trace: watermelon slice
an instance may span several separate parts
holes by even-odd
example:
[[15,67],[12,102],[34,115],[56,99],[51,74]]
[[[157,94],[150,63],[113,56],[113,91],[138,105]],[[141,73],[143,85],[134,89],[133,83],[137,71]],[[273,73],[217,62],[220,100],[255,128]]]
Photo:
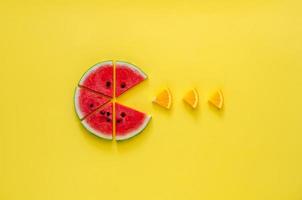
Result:
[[111,100],[107,98],[87,89],[83,88],[77,87],[75,93],[75,106],[77,114],[80,119],[82,119],[97,109],[101,106],[110,101]]
[[118,103],[115,103],[115,112],[116,124],[115,122],[116,128],[115,139],[118,140],[125,140],[130,138],[138,134],[146,127],[149,122],[151,118],[151,116],[133,109],[125,106]]
[[115,65],[116,69],[116,97],[120,96],[123,93],[129,89],[133,87],[147,78],[147,75],[138,68],[135,66],[129,63],[120,61],[117,61]]
[[113,128],[112,114],[113,112],[113,103],[109,103],[104,106],[98,109],[94,112],[86,117],[82,122],[82,123],[90,132],[99,137],[106,139],[112,140]]
[[98,63],[91,67],[82,77],[79,83],[80,86],[85,87],[94,91],[110,97],[113,97],[113,62],[111,61],[106,61],[104,62]]

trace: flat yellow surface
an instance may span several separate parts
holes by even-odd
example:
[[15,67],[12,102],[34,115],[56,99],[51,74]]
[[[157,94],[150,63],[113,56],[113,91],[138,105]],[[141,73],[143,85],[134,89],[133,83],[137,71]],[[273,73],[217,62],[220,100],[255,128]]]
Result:
[[[187,1],[143,1],[132,2],[127,0],[113,1],[18,1],[0,2],[0,162],[0,200],[61,200],[71,199],[103,200],[107,199],[152,200],[302,200],[302,77],[302,1],[257,0],[253,1],[225,0]],[[88,133],[80,124],[73,109],[73,93],[79,79],[86,69],[97,62],[109,59],[119,59],[132,62],[142,68],[150,79],[123,95],[118,101],[151,114],[154,119],[140,136],[119,144],[104,141]],[[153,96],[166,86],[170,88],[174,98],[172,110],[168,111],[151,104]],[[217,89],[224,91],[225,101],[224,111],[219,112],[208,105],[207,98]],[[193,87],[197,87],[200,97],[199,109],[192,111],[182,100],[183,95]]]

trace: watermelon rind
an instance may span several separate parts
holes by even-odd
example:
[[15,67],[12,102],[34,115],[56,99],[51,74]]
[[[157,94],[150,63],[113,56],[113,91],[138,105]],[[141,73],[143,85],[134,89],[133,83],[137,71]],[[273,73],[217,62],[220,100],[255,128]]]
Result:
[[112,65],[113,67],[113,61],[111,60],[107,61],[105,61],[97,63],[88,69],[82,76],[78,84],[80,87],[89,75],[100,67],[108,65]]
[[89,125],[84,119],[82,122],[81,120],[81,122],[86,129],[92,134],[100,138],[108,140],[112,140],[113,139],[112,134],[110,135],[105,134],[97,130],[96,130]]
[[145,78],[143,79],[147,79],[148,76],[138,67],[135,65],[131,63],[123,61],[116,61],[115,65],[119,64],[123,65],[120,67],[124,67],[126,66],[132,69],[137,72],[143,77]]
[[74,105],[76,113],[80,120],[81,120],[85,117],[83,113],[80,109],[79,100],[78,101],[80,93],[80,88],[78,87],[75,88],[74,99]]
[[152,115],[147,115],[144,121],[137,129],[133,131],[128,133],[127,135],[119,136],[116,135],[115,138],[116,141],[122,141],[127,140],[137,135],[143,131],[146,127],[150,121],[152,117],[150,116]]

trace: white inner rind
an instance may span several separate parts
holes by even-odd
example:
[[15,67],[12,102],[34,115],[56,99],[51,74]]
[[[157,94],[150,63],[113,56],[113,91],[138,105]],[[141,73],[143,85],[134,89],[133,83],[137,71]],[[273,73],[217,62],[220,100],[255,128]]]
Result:
[[74,98],[75,104],[75,108],[78,116],[81,120],[84,116],[84,113],[81,111],[79,103],[80,89],[81,88],[77,87],[75,93]]
[[143,123],[137,128],[133,131],[121,136],[117,135],[115,137],[116,140],[125,140],[130,138],[133,137],[141,132],[142,132],[143,128],[144,130],[145,128],[151,119],[151,116],[149,115],[147,115]]
[[91,127],[86,121],[87,120],[83,120],[82,123],[87,130],[93,134],[97,136],[105,139],[112,140],[112,132],[111,135],[106,134],[102,132]]

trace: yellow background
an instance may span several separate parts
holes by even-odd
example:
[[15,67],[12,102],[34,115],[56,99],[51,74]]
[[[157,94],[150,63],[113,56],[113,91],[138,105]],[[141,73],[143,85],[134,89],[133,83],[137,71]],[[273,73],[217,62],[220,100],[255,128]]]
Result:
[[[0,200],[85,199],[91,200],[118,199],[174,200],[178,199],[233,200],[302,200],[302,129],[301,125],[302,103],[301,87],[302,83],[302,1],[238,1],[211,0],[199,1],[93,1],[2,1],[0,3],[0,114]],[[149,80],[122,96],[118,101],[151,114],[153,118],[146,130],[138,137],[118,144],[104,141],[88,133],[80,124],[73,109],[73,93],[78,81],[86,69],[97,62],[110,59],[119,59],[132,62],[142,68],[149,76]],[[165,87],[170,87],[174,98],[172,111],[166,111],[151,104],[152,96]],[[225,108],[221,113],[207,105],[207,97],[217,88],[222,89],[226,99]],[[181,100],[183,94],[192,87],[197,87],[201,99],[198,110],[192,111]]]

